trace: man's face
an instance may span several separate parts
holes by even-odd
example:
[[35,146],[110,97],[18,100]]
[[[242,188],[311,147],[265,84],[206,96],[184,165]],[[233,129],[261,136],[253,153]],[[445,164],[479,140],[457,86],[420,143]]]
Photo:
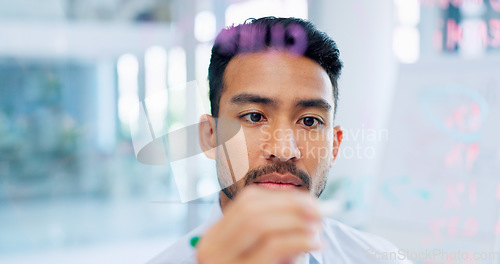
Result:
[[[234,179],[238,181],[223,190],[230,200],[244,187],[255,184],[268,189],[293,190],[303,190],[319,196],[325,187],[328,171],[337,155],[338,147],[342,139],[342,129],[333,126],[334,102],[332,85],[326,72],[320,65],[308,58],[295,56],[285,52],[273,51],[249,53],[236,56],[229,63],[224,73],[224,89],[220,98],[219,120],[237,120],[242,127],[247,155],[242,154],[237,156],[226,157],[226,153],[238,153],[229,151],[217,151],[216,156],[219,181],[226,184]],[[243,175],[235,175],[231,165],[248,163],[248,172]],[[219,122],[215,131],[215,140],[220,141],[225,122]]]

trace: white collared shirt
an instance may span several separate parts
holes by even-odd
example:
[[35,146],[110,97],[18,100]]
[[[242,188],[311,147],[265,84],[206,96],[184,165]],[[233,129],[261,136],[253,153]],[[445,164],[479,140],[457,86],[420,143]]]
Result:
[[[398,254],[398,249],[388,241],[380,237],[360,231],[332,219],[323,218],[322,222],[321,239],[323,246],[322,250],[308,252],[305,256],[305,263],[314,264],[329,264],[344,263],[348,264],[369,263],[395,263],[410,264],[410,261],[403,259],[403,255]],[[148,262],[147,264],[197,264],[196,253],[190,242],[193,237],[202,237],[206,230],[222,217],[223,217],[218,200],[212,208],[209,219],[204,223],[193,230]]]

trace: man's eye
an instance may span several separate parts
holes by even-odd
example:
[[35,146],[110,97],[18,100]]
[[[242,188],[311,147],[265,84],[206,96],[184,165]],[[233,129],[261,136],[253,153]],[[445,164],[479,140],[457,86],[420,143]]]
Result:
[[255,113],[249,113],[242,116],[244,119],[250,122],[255,123],[262,121],[264,118],[264,116],[262,114],[254,112]]
[[323,124],[318,118],[312,117],[305,117],[301,119],[301,122],[304,126],[309,127],[316,127],[321,124]]

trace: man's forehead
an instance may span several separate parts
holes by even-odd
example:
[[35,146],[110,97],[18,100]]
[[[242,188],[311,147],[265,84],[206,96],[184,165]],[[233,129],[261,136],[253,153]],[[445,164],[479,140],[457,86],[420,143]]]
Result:
[[[238,94],[247,93],[269,98],[277,98],[288,101],[295,101],[299,98],[324,99],[333,106],[333,88],[329,77],[325,70],[316,62],[306,57],[296,55],[281,51],[272,50],[264,52],[241,54],[231,60],[225,70],[224,75],[224,89],[222,93],[222,97],[232,97]],[[226,102],[231,98],[225,98]]]
[[268,63],[274,62],[274,63],[278,62],[287,63],[285,62],[299,61],[304,63],[308,60],[308,64],[314,64],[321,67],[317,62],[305,56],[295,54],[283,49],[275,48],[267,48],[267,49],[255,52],[250,52],[240,53],[235,56],[230,60],[229,64],[244,63],[242,62],[264,61]]

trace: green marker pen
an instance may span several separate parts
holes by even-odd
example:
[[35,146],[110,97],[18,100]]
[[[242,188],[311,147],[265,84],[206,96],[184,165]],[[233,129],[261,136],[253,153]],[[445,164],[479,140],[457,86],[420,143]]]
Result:
[[195,248],[200,239],[200,237],[199,236],[195,236],[193,237],[192,237],[190,241],[190,245],[194,248]]

